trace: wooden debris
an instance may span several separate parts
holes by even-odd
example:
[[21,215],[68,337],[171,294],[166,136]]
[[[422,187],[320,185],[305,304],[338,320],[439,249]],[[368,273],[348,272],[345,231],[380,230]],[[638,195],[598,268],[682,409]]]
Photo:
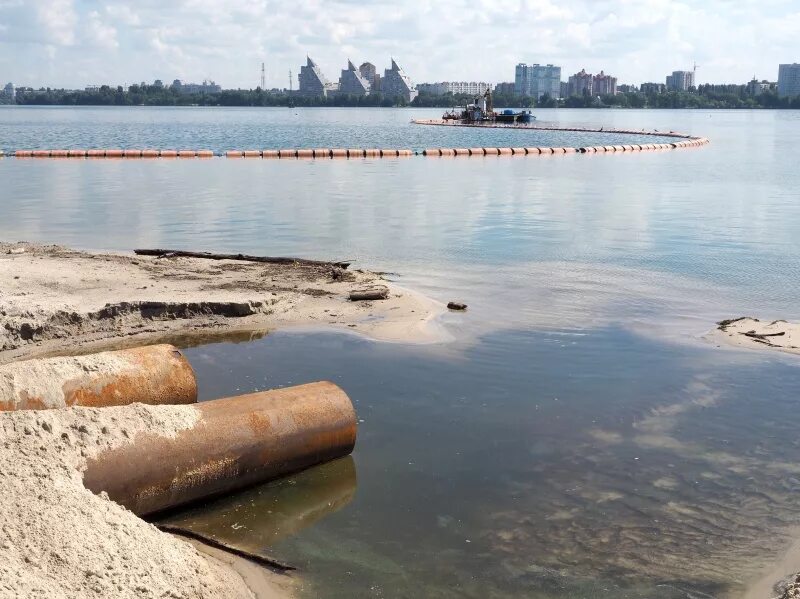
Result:
[[135,255],[152,256],[159,258],[184,257],[214,260],[235,260],[255,262],[275,264],[281,264],[305,266],[332,266],[344,269],[348,268],[352,261],[321,261],[290,257],[280,257],[256,256],[241,254],[227,254],[179,250],[157,249],[134,249]]

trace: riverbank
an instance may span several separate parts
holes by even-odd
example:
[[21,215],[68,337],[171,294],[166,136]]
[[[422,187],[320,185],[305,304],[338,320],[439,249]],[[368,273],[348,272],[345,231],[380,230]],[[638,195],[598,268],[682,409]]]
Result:
[[[323,326],[356,331],[378,340],[410,342],[435,342],[445,337],[431,322],[446,309],[442,304],[383,280],[379,274],[361,270],[348,270],[332,264],[279,264],[194,258],[138,256],[133,254],[78,251],[59,246],[22,243],[0,243],[0,363],[39,356],[79,351],[90,351],[196,336],[205,338],[245,332],[262,333],[278,327]],[[378,301],[349,301],[350,293],[358,290],[387,288],[387,299]]]

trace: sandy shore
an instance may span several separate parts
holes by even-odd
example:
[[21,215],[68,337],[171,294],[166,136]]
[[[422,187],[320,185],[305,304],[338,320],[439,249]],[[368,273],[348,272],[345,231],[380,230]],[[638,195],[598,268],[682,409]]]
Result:
[[[276,327],[299,326],[336,327],[388,341],[433,342],[444,337],[431,323],[446,307],[425,297],[386,282],[378,274],[326,265],[283,265],[240,261],[169,257],[142,257],[131,254],[81,252],[58,246],[0,243],[0,363],[47,355],[85,352],[180,338],[184,345],[226,337],[257,336]],[[109,597],[262,598],[289,597],[299,583],[297,578],[270,571],[212,549],[195,546],[160,531],[106,497],[94,495],[83,486],[82,474],[87,458],[130,441],[139,430],[171,435],[193,424],[199,416],[193,406],[146,406],[136,404],[119,408],[0,412],[0,597]],[[389,296],[387,300],[349,302],[351,291],[384,286]]]
[[200,417],[194,406],[147,406],[136,404],[123,407],[8,412],[0,413],[0,571],[0,597],[61,597],[202,598],[211,599],[291,596],[291,578],[261,569],[255,571],[216,556],[211,560],[188,543],[164,533],[102,495],[94,495],[83,486],[82,473],[88,458],[131,441],[140,432],[171,436],[194,424]]
[[707,337],[711,340],[723,342],[733,346],[754,349],[769,349],[796,354],[800,354],[800,324],[788,322],[784,320],[764,321],[750,317],[742,317],[719,322],[717,328]]
[[[159,258],[122,254],[81,252],[62,247],[17,243],[0,243],[0,363],[30,357],[74,350],[75,346],[93,350],[132,344],[141,344],[189,334],[207,337],[245,331],[263,331],[279,327],[318,325],[357,331],[374,338],[388,341],[431,342],[444,338],[431,321],[446,307],[425,297],[389,283],[375,273],[324,266],[281,265],[228,260],[218,261],[193,258]],[[349,302],[350,291],[381,286],[389,288],[388,300]]]

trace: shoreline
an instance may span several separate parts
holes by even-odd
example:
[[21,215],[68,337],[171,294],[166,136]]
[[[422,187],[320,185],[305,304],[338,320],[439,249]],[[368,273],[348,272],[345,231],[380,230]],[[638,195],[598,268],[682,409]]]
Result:
[[[181,338],[192,344],[208,339],[260,335],[279,328],[320,327],[351,331],[379,341],[411,343],[438,343],[450,338],[434,321],[447,310],[444,305],[428,297],[385,280],[380,275],[360,269],[348,270],[329,265],[269,264],[243,261],[176,257],[150,257],[118,252],[86,252],[53,245],[0,242],[0,364],[36,357],[95,351]],[[388,289],[387,299],[374,301],[349,301],[349,294],[359,289]]]

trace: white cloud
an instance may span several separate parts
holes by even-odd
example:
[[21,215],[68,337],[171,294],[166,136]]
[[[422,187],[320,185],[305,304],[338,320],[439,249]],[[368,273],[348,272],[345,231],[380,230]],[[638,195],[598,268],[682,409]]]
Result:
[[[88,82],[77,77],[114,84],[132,80],[213,78],[226,86],[256,86],[262,59],[267,65],[268,85],[285,87],[289,68],[297,72],[307,53],[318,61],[329,78],[335,79],[348,57],[357,62],[368,60],[384,69],[393,55],[416,81],[455,79],[511,80],[515,62],[549,62],[562,65],[564,78],[581,68],[615,74],[623,82],[660,81],[670,71],[700,63],[699,81],[743,81],[754,75],[774,79],[779,62],[800,60],[797,42],[800,14],[795,0],[396,0],[308,0],[290,3],[280,0],[130,0],[0,0],[0,54],[20,57],[8,63],[8,77],[21,84],[83,87]],[[30,44],[55,50],[31,51]],[[100,47],[108,52],[88,51]]]

